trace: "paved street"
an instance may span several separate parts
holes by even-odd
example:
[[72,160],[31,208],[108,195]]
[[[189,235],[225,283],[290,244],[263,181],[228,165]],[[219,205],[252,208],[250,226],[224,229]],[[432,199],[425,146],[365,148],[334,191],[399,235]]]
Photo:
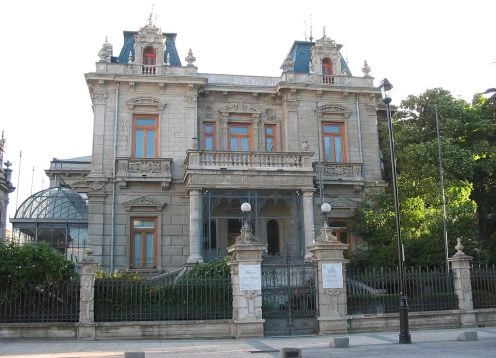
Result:
[[[398,345],[398,332],[384,332],[366,333],[332,336],[317,336],[275,337],[257,339],[223,340],[192,339],[188,340],[116,340],[94,341],[60,340],[30,340],[0,341],[0,357],[29,358],[123,358],[126,352],[145,352],[145,358],[171,357],[194,358],[248,357],[257,358],[280,357],[280,349],[287,347],[301,348],[304,358],[317,357],[365,357],[369,358],[382,357],[453,357],[496,357],[496,327],[485,328],[411,331],[412,345]],[[349,337],[349,348],[329,348],[329,343],[332,337]],[[477,331],[478,341],[461,341],[457,339],[461,332]]]

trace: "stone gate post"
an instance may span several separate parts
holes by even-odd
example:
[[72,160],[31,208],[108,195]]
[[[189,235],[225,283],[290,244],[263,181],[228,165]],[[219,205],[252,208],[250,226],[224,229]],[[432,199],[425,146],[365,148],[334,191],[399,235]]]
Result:
[[308,246],[307,250],[311,252],[318,265],[317,276],[318,299],[319,309],[318,326],[319,334],[340,333],[345,333],[348,331],[347,316],[346,264],[348,260],[344,259],[343,253],[349,246],[339,242],[326,222],[321,229],[321,232],[312,245]]
[[80,306],[78,330],[77,335],[78,339],[95,339],[94,308],[94,287],[95,275],[98,264],[99,263],[91,261],[89,254],[86,259],[80,262]]
[[461,239],[457,238],[456,252],[452,257],[448,258],[454,278],[454,289],[458,299],[458,307],[461,312],[460,316],[462,327],[472,327],[476,326],[476,315],[473,309],[472,292],[471,282],[470,263],[473,258],[467,255],[462,251],[464,247],[461,243]]
[[241,235],[236,238],[236,243],[227,249],[231,258],[230,262],[233,300],[233,325],[231,330],[232,336],[237,338],[254,337],[261,337],[265,334],[263,325],[265,321],[262,317],[261,267],[262,257],[262,252],[267,250],[267,245],[258,243],[256,239],[251,233],[251,229],[246,222],[241,229]]

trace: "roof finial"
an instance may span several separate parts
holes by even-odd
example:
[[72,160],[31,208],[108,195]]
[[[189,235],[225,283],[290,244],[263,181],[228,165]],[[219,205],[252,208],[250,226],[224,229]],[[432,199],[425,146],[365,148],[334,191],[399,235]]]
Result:
[[313,42],[312,27],[312,16],[310,13],[310,34],[309,41],[312,42]]
[[325,39],[326,35],[326,28],[324,24],[323,29],[323,36]]
[[105,39],[105,43],[108,43],[108,36],[106,35]]
[[149,20],[148,24],[150,27],[153,26],[153,21],[151,20],[153,20],[154,4],[152,4],[152,8],[151,12],[149,16]]

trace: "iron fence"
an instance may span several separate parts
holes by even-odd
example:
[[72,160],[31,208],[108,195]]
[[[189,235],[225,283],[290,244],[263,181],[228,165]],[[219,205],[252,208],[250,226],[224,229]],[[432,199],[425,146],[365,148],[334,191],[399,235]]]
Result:
[[0,288],[0,323],[63,322],[78,322],[79,318],[79,297],[80,289],[79,282],[67,282],[58,284],[42,285],[30,285],[24,288],[20,291],[4,288]]
[[495,265],[474,265],[471,269],[471,280],[472,290],[473,306],[475,309],[486,308],[496,308],[496,269]]
[[[398,269],[384,269],[380,268],[361,272],[348,271],[347,284],[347,290],[348,314],[372,314],[398,312],[400,299],[400,290]],[[453,289],[453,279],[451,273],[447,274],[445,270],[434,268],[410,268],[405,270],[405,289],[410,311],[429,311],[457,309],[457,299]]]
[[147,280],[95,280],[95,289],[94,316],[96,322],[130,321],[197,320],[232,319],[232,290],[230,277],[214,277],[208,274],[193,278],[186,275],[168,280],[151,281]]

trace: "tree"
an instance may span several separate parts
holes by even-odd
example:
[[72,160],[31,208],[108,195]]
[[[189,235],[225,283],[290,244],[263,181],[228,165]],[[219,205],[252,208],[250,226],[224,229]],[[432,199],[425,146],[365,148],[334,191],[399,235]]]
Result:
[[[429,90],[418,96],[410,96],[402,102],[394,117],[395,147],[397,162],[402,235],[407,265],[441,265],[445,263],[442,202],[436,124],[436,114],[440,121],[441,131],[442,164],[447,208],[448,248],[452,253],[458,237],[462,238],[466,253],[481,261],[489,260],[484,254],[496,240],[491,238],[494,233],[494,205],[496,205],[494,175],[495,164],[494,155],[494,108],[480,98],[472,104],[455,98],[447,91],[438,88]],[[358,209],[355,218],[354,230],[362,235],[369,247],[368,251],[359,250],[352,258],[353,265],[397,265],[397,260],[394,214],[391,191],[385,191],[384,197],[372,199],[378,203],[374,209],[365,205]],[[384,136],[381,143],[387,143],[387,128],[380,131]],[[382,145],[386,150],[385,158],[389,158],[388,145]],[[484,245],[484,238],[489,238],[489,242]]]

